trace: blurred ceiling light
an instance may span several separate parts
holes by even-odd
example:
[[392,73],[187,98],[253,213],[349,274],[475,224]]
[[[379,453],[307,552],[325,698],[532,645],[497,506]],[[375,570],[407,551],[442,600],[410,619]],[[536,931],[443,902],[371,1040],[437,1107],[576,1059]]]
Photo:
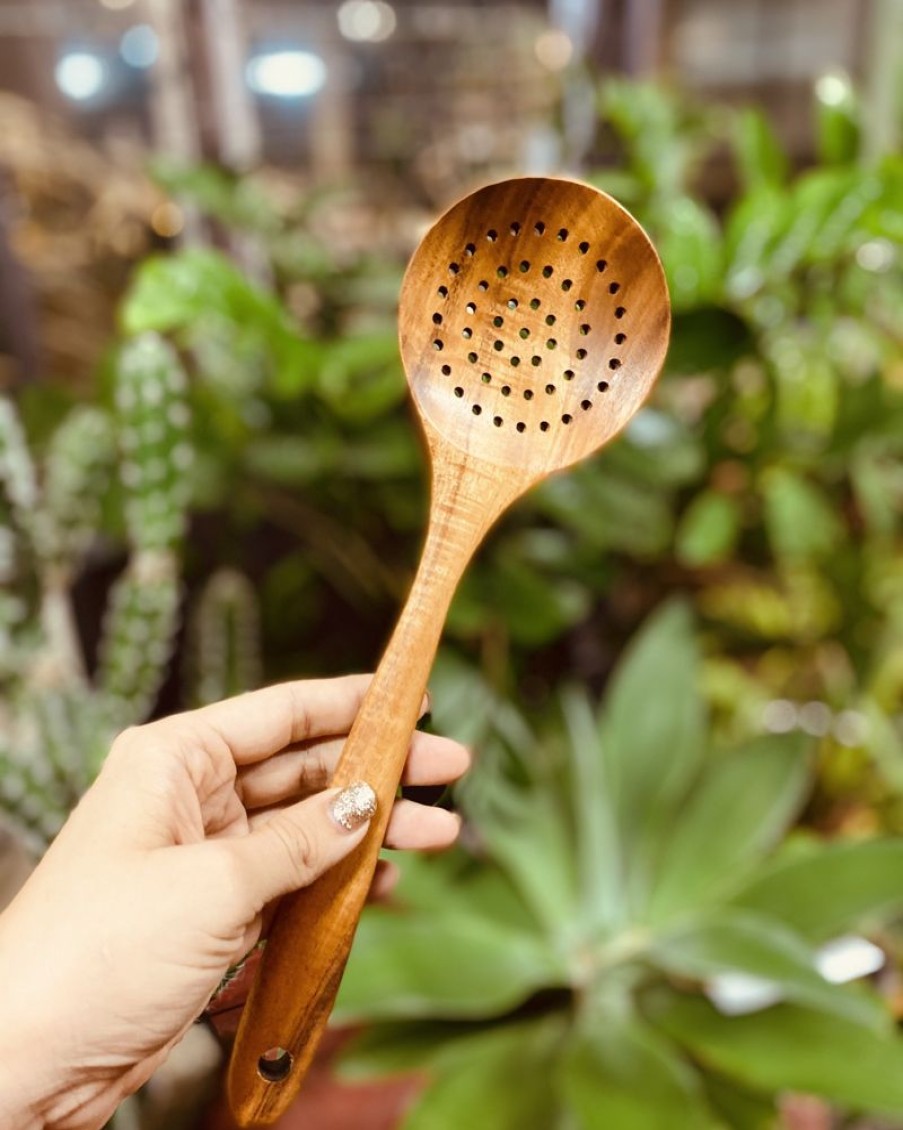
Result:
[[151,215],[150,221],[153,231],[162,238],[172,238],[180,234],[184,227],[184,214],[181,208],[173,202],[163,202],[154,209]]
[[327,73],[326,66],[322,59],[314,53],[301,50],[283,50],[264,53],[251,58],[246,66],[246,82],[255,93],[280,98],[303,98],[317,93],[324,85]]
[[62,56],[55,67],[55,79],[58,87],[65,96],[75,101],[87,101],[93,99],[103,91],[108,81],[108,69],[106,63],[99,55],[86,51],[72,51]]
[[135,68],[143,69],[152,67],[159,57],[159,40],[152,27],[146,24],[132,26],[123,35],[120,42],[120,55],[127,64]]
[[567,34],[559,29],[547,29],[537,36],[534,46],[534,51],[537,59],[547,69],[555,71],[562,70],[569,64],[573,57],[574,51],[573,43]]
[[383,0],[345,0],[338,9],[337,15],[339,30],[344,37],[350,40],[376,42],[388,39],[395,30],[397,21],[395,12],[391,5]]
[[135,2],[135,0],[100,0],[101,5],[110,10],[123,10],[132,6]]
[[852,95],[852,88],[850,79],[848,74],[841,70],[833,70],[822,74],[815,82],[815,93],[818,100],[827,106],[839,106],[849,101]]

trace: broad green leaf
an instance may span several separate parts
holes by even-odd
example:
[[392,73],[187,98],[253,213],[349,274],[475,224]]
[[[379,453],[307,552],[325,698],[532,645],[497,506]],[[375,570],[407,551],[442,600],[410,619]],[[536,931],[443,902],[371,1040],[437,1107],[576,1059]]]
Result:
[[688,196],[678,196],[656,210],[654,224],[657,246],[666,273],[671,300],[676,310],[688,309],[715,298],[720,288],[722,272],[722,249],[720,228],[709,210]]
[[729,557],[735,546],[740,529],[742,516],[738,500],[710,489],[695,496],[682,517],[676,539],[676,550],[679,561],[690,567],[704,567],[719,563]]
[[827,844],[800,856],[776,861],[749,881],[732,899],[735,904],[778,919],[812,942],[821,942],[845,932],[887,919],[903,909],[903,839],[875,839],[867,841]]
[[765,522],[773,552],[778,559],[791,564],[825,556],[837,545],[842,529],[835,511],[820,489],[786,467],[772,467],[762,476],[761,485],[765,509]]
[[778,1118],[774,1099],[738,1086],[734,1083],[710,1071],[702,1075],[703,1084],[710,1106],[723,1121],[724,1130],[778,1130]]
[[338,1063],[339,1078],[353,1082],[363,1081],[409,1071],[422,1071],[447,1056],[454,1058],[458,1053],[458,1045],[483,1035],[487,1025],[425,1020],[421,1021],[369,1024],[359,1029],[348,1044],[342,1047]]
[[682,604],[668,604],[649,619],[620,662],[607,691],[600,728],[622,829],[628,843],[636,837],[635,833],[652,824],[679,799],[698,768],[705,749],[705,711],[698,691],[699,665],[689,612]]
[[533,915],[552,939],[574,931],[581,904],[581,892],[569,812],[553,788],[547,782],[537,781],[527,788],[516,788],[509,782],[491,783],[477,779],[466,792],[466,808],[488,853],[504,871]]
[[736,114],[731,138],[742,178],[747,187],[753,189],[763,185],[780,185],[786,178],[788,166],[787,158],[766,115],[760,109],[749,107],[741,110]]
[[888,1026],[889,1014],[876,998],[866,995],[851,987],[840,987],[825,980],[815,968],[815,955],[802,938],[777,920],[745,911],[723,909],[677,927],[658,940],[651,950],[651,957],[659,967],[674,975],[705,980],[727,973],[742,973],[769,982],[780,991],[782,998],[838,1015],[862,1025],[880,1030]]
[[765,265],[769,248],[776,242],[785,225],[788,209],[787,196],[769,184],[750,191],[736,203],[728,216],[725,231],[725,256],[727,264],[724,285],[727,298],[742,302],[757,294],[768,282]]
[[556,1100],[549,1082],[550,1069],[560,1031],[560,1022],[555,1018],[496,1028],[470,1040],[457,1043],[453,1058],[445,1056],[436,1077],[402,1124],[402,1130],[459,1130],[463,1127],[490,1127],[494,1130],[550,1130],[556,1123]]
[[646,997],[646,1007],[651,1019],[672,1038],[684,1045],[695,1059],[750,1088],[781,1092],[787,1090],[819,1095],[842,1106],[896,1116],[903,1116],[903,1040],[894,1035],[883,1035],[836,1016],[795,1005],[781,1005],[749,1016],[726,1018],[700,998],[681,997],[663,989]]
[[410,913],[375,907],[363,915],[335,1009],[340,1018],[379,1020],[405,1018],[476,1019],[503,1014],[518,1006],[540,988],[566,984],[566,972],[540,938],[514,929],[486,916],[468,915],[455,906],[453,887],[442,912]]
[[600,1014],[590,1031],[588,1025],[572,1035],[562,1052],[558,1068],[558,1084],[566,1104],[576,1117],[580,1130],[705,1130],[715,1125],[700,1090],[698,1077],[668,1041],[638,1018],[622,1018]]
[[819,77],[815,84],[815,119],[818,157],[823,164],[848,165],[856,161],[860,147],[861,113],[856,96],[848,76],[838,71],[830,71]]
[[789,275],[809,253],[814,239],[825,219],[845,192],[848,184],[848,174],[844,171],[818,169],[803,176],[793,186],[788,203],[788,224],[772,249],[765,264],[766,275],[773,281]]
[[569,757],[577,864],[580,880],[582,905],[588,925],[597,929],[610,929],[622,922],[625,909],[622,890],[623,868],[618,832],[617,813],[612,803],[605,754],[600,741],[599,730],[586,695],[571,687],[562,697],[562,706],[570,743]]
[[744,875],[776,843],[799,808],[809,787],[809,774],[805,751],[810,742],[801,735],[776,735],[757,739],[739,750],[719,756],[707,766],[698,786],[694,789],[664,847],[658,879],[653,890],[649,915],[652,921],[660,922],[681,911],[695,909],[743,880]]

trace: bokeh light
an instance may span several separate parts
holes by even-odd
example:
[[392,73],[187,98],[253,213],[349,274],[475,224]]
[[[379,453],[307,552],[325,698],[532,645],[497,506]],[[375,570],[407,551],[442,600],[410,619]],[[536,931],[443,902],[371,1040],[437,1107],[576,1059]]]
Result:
[[300,50],[282,50],[259,54],[249,60],[246,69],[246,79],[251,90],[262,95],[281,98],[303,98],[317,93],[324,85],[327,74],[326,65],[320,57],[312,52]]
[[338,10],[337,16],[340,33],[346,38],[353,41],[379,42],[387,39],[393,34],[397,22],[395,12],[391,5],[383,0],[345,0]]
[[55,67],[55,79],[58,87],[65,96],[75,101],[88,101],[97,97],[107,85],[109,77],[107,64],[99,55],[86,51],[72,51],[62,56]]

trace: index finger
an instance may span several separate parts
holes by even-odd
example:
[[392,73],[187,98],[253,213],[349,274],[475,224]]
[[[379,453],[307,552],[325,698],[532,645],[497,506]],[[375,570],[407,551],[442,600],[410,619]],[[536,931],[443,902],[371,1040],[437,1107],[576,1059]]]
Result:
[[211,728],[229,748],[236,763],[242,765],[258,762],[296,743],[326,736],[346,734],[350,729],[372,678],[369,673],[325,679],[296,680],[245,693],[187,713],[181,717],[193,727]]

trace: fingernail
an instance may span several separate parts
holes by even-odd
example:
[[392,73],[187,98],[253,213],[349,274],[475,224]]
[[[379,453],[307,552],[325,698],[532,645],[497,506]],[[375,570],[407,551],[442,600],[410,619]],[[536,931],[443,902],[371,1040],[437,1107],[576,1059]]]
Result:
[[354,831],[373,817],[377,810],[377,797],[371,786],[363,781],[358,781],[344,788],[334,799],[331,808],[332,815],[336,822],[347,831]]
[[433,703],[432,695],[429,689],[426,689],[424,693],[424,698],[422,704],[422,717],[425,717],[431,714],[432,710],[432,701]]

